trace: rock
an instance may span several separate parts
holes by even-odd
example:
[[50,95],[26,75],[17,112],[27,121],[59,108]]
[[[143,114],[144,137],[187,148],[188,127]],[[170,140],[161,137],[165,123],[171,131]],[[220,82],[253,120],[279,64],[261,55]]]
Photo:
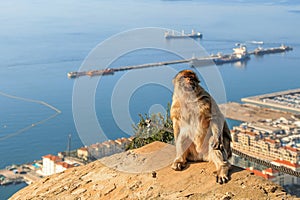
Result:
[[157,173],[154,171],[152,173],[152,177],[155,178],[156,178]]
[[224,199],[222,200],[239,199],[296,199],[285,193],[281,187],[258,177],[254,175],[249,176],[249,172],[245,171],[240,168],[233,166],[231,170],[231,180],[226,184],[220,185],[215,182],[215,178],[213,174],[215,167],[213,163],[203,162],[193,163],[189,163],[186,169],[182,171],[173,171],[170,166],[175,156],[175,147],[171,145],[159,142],[155,142],[139,149],[110,156],[96,161],[87,165],[69,169],[63,173],[52,175],[24,188],[11,197],[12,200],[33,199],[138,199]]
[[71,193],[73,195],[78,195],[83,193],[87,191],[87,189],[83,188],[76,190]]
[[233,198],[234,196],[235,195],[231,192],[226,192],[226,194],[220,199],[225,200],[229,200]]

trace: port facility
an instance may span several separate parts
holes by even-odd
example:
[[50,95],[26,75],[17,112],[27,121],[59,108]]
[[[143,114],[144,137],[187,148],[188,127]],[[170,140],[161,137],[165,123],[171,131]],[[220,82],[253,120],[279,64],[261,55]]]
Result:
[[296,114],[300,114],[300,88],[296,88],[298,89],[289,90],[278,92],[261,95],[244,98],[241,99],[241,101],[247,103],[265,107],[291,112]]

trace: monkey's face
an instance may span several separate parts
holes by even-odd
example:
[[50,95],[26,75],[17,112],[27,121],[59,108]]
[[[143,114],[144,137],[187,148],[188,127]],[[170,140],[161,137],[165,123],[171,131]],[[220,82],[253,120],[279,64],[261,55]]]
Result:
[[199,81],[200,82],[196,74],[191,70],[184,70],[180,72],[179,72],[173,80],[173,82],[174,86],[180,90],[182,90],[186,92],[190,92],[195,90],[199,85]]

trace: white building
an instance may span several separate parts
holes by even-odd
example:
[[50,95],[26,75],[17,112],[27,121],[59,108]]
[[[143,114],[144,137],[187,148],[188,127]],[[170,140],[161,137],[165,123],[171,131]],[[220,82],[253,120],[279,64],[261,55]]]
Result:
[[43,165],[42,172],[44,176],[53,175],[51,174],[59,173],[66,170],[67,169],[73,167],[73,165],[71,165],[65,162],[64,163],[60,157],[49,154],[42,157],[43,159]]
[[66,169],[74,167],[74,166],[65,162],[57,162],[55,166],[55,173],[59,173],[65,171]]
[[43,159],[43,166],[42,171],[45,176],[52,175],[52,174],[56,173],[56,162],[58,162],[62,161],[60,157],[49,154],[47,155],[46,155],[42,157]]

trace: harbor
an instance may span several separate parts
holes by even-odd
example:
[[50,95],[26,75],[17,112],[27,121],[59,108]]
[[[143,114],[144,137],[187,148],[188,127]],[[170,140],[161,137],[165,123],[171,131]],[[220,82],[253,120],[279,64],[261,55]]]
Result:
[[283,45],[279,47],[266,48],[258,47],[252,51],[248,51],[246,46],[239,44],[237,48],[233,48],[233,54],[224,54],[220,53],[211,55],[206,57],[193,57],[189,59],[185,59],[179,60],[169,61],[153,63],[143,64],[139,65],[125,66],[117,68],[110,68],[98,70],[85,71],[77,72],[68,72],[67,74],[68,78],[77,78],[83,76],[89,76],[112,75],[116,72],[131,70],[136,69],[140,69],[153,67],[157,67],[171,65],[185,63],[190,63],[191,66],[196,67],[207,66],[215,64],[218,65],[229,63],[241,62],[249,60],[251,55],[261,56],[262,55],[268,54],[281,53],[293,50],[293,48],[289,46]]
[[4,169],[0,170],[0,185],[4,186],[7,185],[12,184],[16,184],[24,182],[27,184],[30,184],[39,180],[43,177],[44,176],[42,176],[36,172],[36,167],[35,169],[34,165],[28,164],[25,164],[21,165],[15,165],[9,166]]

